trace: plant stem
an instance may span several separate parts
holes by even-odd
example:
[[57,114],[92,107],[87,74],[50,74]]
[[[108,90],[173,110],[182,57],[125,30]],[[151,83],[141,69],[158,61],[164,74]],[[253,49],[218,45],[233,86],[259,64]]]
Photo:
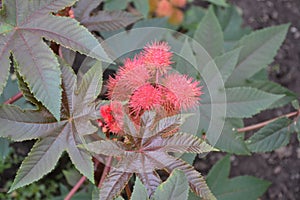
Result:
[[107,159],[107,161],[105,165],[105,167],[102,174],[101,178],[98,185],[98,188],[101,188],[102,185],[108,173],[109,173],[110,167],[112,160],[112,156],[109,156]]
[[21,98],[22,98],[23,94],[20,92],[19,92],[12,97],[5,101],[4,104],[11,104],[15,102]]
[[125,189],[126,194],[129,200],[131,197],[131,193],[132,195],[131,190],[128,184],[126,184]]
[[296,116],[300,114],[300,110],[293,112],[283,115],[280,116],[263,122],[256,124],[241,128],[237,129],[237,132],[242,133],[240,132],[245,132],[255,130],[261,128],[278,119],[282,117],[286,117],[288,118]]
[[70,200],[72,197],[77,191],[84,182],[85,182],[86,178],[87,177],[83,176],[81,178],[72,189],[64,199],[65,200]]

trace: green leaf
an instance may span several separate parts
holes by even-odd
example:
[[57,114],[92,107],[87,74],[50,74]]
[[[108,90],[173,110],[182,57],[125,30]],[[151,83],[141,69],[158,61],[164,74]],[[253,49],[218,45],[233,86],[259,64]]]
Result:
[[217,16],[222,27],[224,38],[224,44],[225,50],[231,50],[236,44],[243,36],[248,34],[252,31],[250,27],[245,27],[243,19],[241,15],[241,10],[238,10],[238,8],[232,5],[231,5],[225,8],[220,7],[216,7],[215,10]]
[[[239,54],[241,49],[239,48],[236,49],[231,51],[224,54],[220,56],[218,56],[213,60],[209,62],[205,68],[205,70],[211,70],[215,64],[218,67],[219,71],[220,74],[224,83],[224,85],[228,78],[232,73],[233,72],[238,60]],[[214,74],[209,77],[210,81],[214,82],[215,79],[219,79],[220,77],[216,75],[218,74]]]
[[165,199],[180,200],[187,200],[188,196],[189,188],[187,179],[185,175],[182,171],[178,170],[174,170],[170,175],[166,182],[162,183],[157,189],[155,192],[154,197],[154,199],[161,200]]
[[7,157],[9,153],[9,140],[8,140],[4,138],[0,138],[0,163],[5,160],[6,156]]
[[255,80],[248,83],[245,85],[247,86],[259,89],[260,90],[274,94],[278,94],[285,95],[284,97],[278,100],[271,105],[270,108],[274,108],[281,107],[287,104],[292,102],[292,101],[297,99],[297,94],[296,94],[288,89],[274,82],[268,81],[259,81]]
[[291,134],[289,125],[293,122],[287,118],[281,118],[277,120],[273,122],[272,122],[261,129],[252,136],[246,141],[248,148],[253,152],[266,152],[274,150],[282,146],[284,146],[288,144],[290,138],[290,134]]
[[133,192],[131,198],[131,200],[147,200],[149,199],[148,196],[147,190],[141,181],[137,176],[136,179],[134,186]]
[[224,183],[223,187],[217,188],[219,189],[215,192],[217,199],[224,200],[236,200],[245,199],[245,197],[250,200],[251,199],[255,200],[256,199],[264,193],[271,184],[270,182],[259,179],[255,177],[247,176],[241,176],[239,177],[233,178],[228,181]]
[[224,158],[216,163],[210,171],[207,177],[207,182],[210,187],[218,200],[230,200],[251,199],[255,200],[265,192],[270,185],[270,182],[259,179],[254,177],[248,176],[241,176],[230,179],[228,178],[230,170],[230,156],[225,156]]
[[226,0],[204,0],[206,1],[219,6],[227,7],[228,5],[226,2]]
[[110,11],[117,10],[121,10],[126,9],[127,6],[130,1],[128,0],[121,0],[123,1],[117,0],[106,0],[104,5],[104,9]]
[[258,113],[262,110],[266,109],[273,103],[283,97],[283,95],[276,95],[268,93],[258,90],[254,88],[244,87],[237,87],[235,88],[230,88],[226,90],[227,102],[227,117],[237,118],[241,118],[250,117]]
[[104,1],[102,0],[79,0],[75,5],[73,11],[74,9],[74,15],[76,19],[82,19],[87,18],[91,15],[94,10],[95,9]]
[[102,154],[108,156],[121,156],[123,155],[125,150],[126,150],[123,145],[123,143],[115,141],[107,140],[100,140],[102,141],[97,141],[90,143],[88,143],[85,147],[91,152],[98,154]]
[[[94,1],[90,0],[86,1],[84,0],[80,0],[74,10],[75,18],[84,26],[90,31],[96,31],[100,32],[107,31],[112,31],[120,29],[125,27],[141,19],[141,16],[135,15],[128,12],[122,11],[121,12],[122,8],[114,9],[110,9],[102,11],[93,11],[99,5],[101,1]],[[117,2],[117,6],[127,6],[127,0],[121,1],[116,1],[112,0],[114,1],[109,1],[105,3],[105,8],[109,6],[116,6],[112,4]]]
[[9,56],[11,51],[18,64],[17,70],[25,81],[37,100],[41,101],[45,106],[54,116],[58,121],[60,117],[61,89],[61,73],[59,69],[59,64],[54,54],[42,39],[44,38],[56,42],[64,46],[98,59],[110,60],[100,45],[98,41],[88,30],[83,27],[75,20],[70,18],[54,16],[50,13],[58,11],[67,6],[71,6],[76,0],[50,0],[44,1],[38,0],[34,1],[24,0],[4,1],[0,27],[5,22],[14,28],[0,35],[0,50],[1,73],[0,80],[0,93],[6,81],[10,64]]
[[[0,134],[1,137],[8,137],[16,141],[21,141],[26,140],[39,139],[21,166],[11,189],[11,191],[28,184],[41,178],[52,170],[56,164],[62,152],[67,151],[72,162],[78,170],[92,182],[94,181],[93,174],[94,168],[91,156],[85,149],[79,148],[85,142],[82,135],[94,133],[98,129],[91,124],[90,120],[95,120],[98,111],[95,100],[100,92],[102,81],[102,70],[98,62],[83,76],[81,83],[77,90],[77,83],[76,76],[70,67],[63,63],[61,66],[62,76],[63,98],[61,109],[61,121],[57,122],[53,116],[42,106],[37,110],[26,110],[24,111],[17,107],[10,105],[4,105],[0,107],[0,123],[1,127]],[[28,97],[33,98],[28,92],[29,90],[24,83],[21,88]]]
[[47,113],[37,111],[27,110],[23,111],[18,107],[11,105],[2,105],[0,108],[0,127],[1,125],[0,133],[0,137],[6,137],[12,139],[10,140],[19,141],[35,139],[46,136],[50,134],[55,131],[59,127],[65,125],[66,122],[55,122],[55,119],[51,118],[51,116],[47,119]]
[[207,176],[207,183],[213,192],[223,185],[224,185],[226,181],[228,178],[230,171],[230,156],[227,155],[222,159],[217,162],[213,166],[210,170]]
[[240,155],[247,155],[251,154],[245,143],[244,139],[244,135],[243,133],[239,133],[237,132],[237,128],[239,128],[243,127],[243,122],[241,119],[227,118],[224,125],[222,132],[215,145],[215,147],[223,151]]
[[121,172],[116,170],[115,168],[112,168],[108,176],[107,176],[100,189],[100,200],[109,200],[113,199],[119,195],[128,182],[132,175],[132,173]]
[[145,3],[145,1],[143,0],[133,0],[134,4],[138,11],[140,11],[140,13],[144,16],[142,17],[146,18],[148,17],[149,7],[149,3]]
[[9,191],[10,192],[16,189],[29,184],[40,179],[42,177],[53,170],[59,158],[64,150],[64,143],[65,143],[64,139],[68,130],[67,130],[58,137],[51,135],[36,143],[29,154],[22,163],[18,171],[14,181]]
[[195,31],[194,38],[197,42],[199,42],[202,47],[207,51],[209,55],[213,58],[223,53],[223,48],[224,42],[222,30],[218,20],[215,15],[212,7],[210,7],[205,15],[199,24],[197,30]]
[[289,25],[285,24],[286,25],[276,26],[272,27],[261,30],[255,31],[249,35],[246,36],[241,39],[238,44],[238,47],[243,47],[239,59],[238,64],[233,73],[226,84],[228,87],[232,87],[240,85],[259,71],[264,68],[273,61],[273,59],[285,38]]
[[79,181],[82,176],[77,170],[73,169],[68,169],[70,170],[64,170],[62,171],[65,178],[66,178],[67,182],[70,186],[75,186],[78,181]]

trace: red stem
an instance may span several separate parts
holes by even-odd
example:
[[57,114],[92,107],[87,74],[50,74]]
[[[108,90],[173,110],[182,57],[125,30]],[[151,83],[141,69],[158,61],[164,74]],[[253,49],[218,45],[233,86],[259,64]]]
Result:
[[112,156],[109,156],[107,159],[107,161],[104,169],[100,180],[98,186],[98,188],[102,188],[101,187],[106,177],[110,170],[110,166],[112,161]]
[[83,175],[81,178],[72,189],[64,199],[65,200],[70,200],[72,197],[77,191],[85,181],[86,179],[85,175],[84,177]]
[[4,104],[11,104],[15,102],[21,98],[22,98],[23,94],[20,92],[19,92],[12,97],[5,101]]
[[263,122],[256,124],[241,128],[237,129],[238,133],[245,132],[258,129],[263,127],[276,120],[282,117],[286,117],[288,118],[296,116],[300,114],[300,110],[293,112],[283,115],[280,116]]

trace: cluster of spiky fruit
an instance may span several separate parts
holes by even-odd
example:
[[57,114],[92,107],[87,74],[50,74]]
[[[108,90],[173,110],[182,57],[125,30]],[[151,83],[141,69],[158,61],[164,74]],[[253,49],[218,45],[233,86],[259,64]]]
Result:
[[114,78],[110,77],[107,84],[108,92],[108,97],[111,101],[111,103],[100,108],[100,112],[102,117],[101,126],[104,127],[105,131],[114,133],[122,136],[122,123],[125,112],[130,117],[132,121],[139,122],[139,117],[146,111],[154,110],[162,116],[164,117],[179,114],[181,110],[187,110],[195,107],[199,104],[200,96],[202,95],[201,88],[198,81],[195,81],[186,75],[180,74],[171,70],[172,59],[172,53],[167,43],[163,42],[154,42],[154,43],[147,45],[140,54],[136,55],[134,59],[126,59],[123,66],[118,70]]

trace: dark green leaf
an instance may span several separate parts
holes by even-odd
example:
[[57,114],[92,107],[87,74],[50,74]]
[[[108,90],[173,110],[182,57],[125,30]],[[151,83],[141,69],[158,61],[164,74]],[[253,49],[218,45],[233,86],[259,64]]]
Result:
[[233,87],[242,84],[251,77],[257,72],[264,68],[273,61],[273,59],[282,43],[286,35],[289,25],[282,25],[280,26],[276,26],[256,31],[244,37],[239,41],[238,46],[243,47],[239,59],[238,64],[233,73],[229,79],[226,85],[229,87]]
[[[77,83],[76,76],[70,67],[65,64],[61,64],[63,93],[63,99],[61,109],[61,121],[57,122],[54,117],[42,107],[38,110],[26,110],[24,111],[17,107],[10,105],[4,105],[0,107],[0,126],[1,124],[0,136],[5,137],[9,137],[16,141],[35,139],[39,139],[30,153],[21,166],[11,189],[12,190],[37,180],[52,170],[56,164],[62,152],[67,151],[72,162],[78,170],[92,182],[94,181],[93,174],[93,163],[91,159],[91,155],[84,149],[78,148],[85,142],[82,135],[94,133],[98,129],[91,124],[90,120],[95,120],[97,111],[95,100],[100,92],[102,81],[102,73],[101,66],[97,62],[83,77],[80,85],[78,89],[76,87]],[[28,98],[34,98],[27,92],[29,91],[25,83],[21,88]]]
[[207,51],[209,55],[213,58],[223,53],[223,48],[224,42],[222,30],[217,18],[216,17],[214,13],[213,9],[211,6],[203,18],[198,26],[198,27],[194,35],[194,39],[198,42],[199,42],[202,47]]
[[123,1],[117,0],[106,0],[105,2],[104,9],[107,10],[111,11],[116,10],[121,10],[126,9],[127,6],[130,1],[131,0],[121,0]]
[[69,130],[65,130],[64,132],[57,137],[56,135],[50,135],[37,142],[34,146],[29,154],[22,163],[22,164],[18,171],[14,181],[11,187],[9,192],[38,180],[46,174],[53,170],[62,153],[64,150],[66,141],[65,140],[66,135]]
[[[225,83],[234,70],[235,67],[237,63],[239,55],[241,49],[239,48],[238,48],[215,58],[214,60],[210,61],[204,69],[212,71],[213,66],[211,65],[215,65],[217,66],[223,82]],[[213,75],[209,74],[209,77],[206,77],[212,82],[216,82],[215,79],[219,79],[220,78],[215,72]],[[208,71],[206,74],[209,73]]]
[[137,177],[135,182],[133,192],[131,198],[131,200],[147,200],[149,199],[148,195],[147,190],[139,178]]
[[231,50],[241,38],[245,35],[249,34],[252,30],[248,27],[245,27],[244,24],[243,18],[242,18],[240,10],[236,7],[232,5],[228,7],[224,8],[220,7],[216,7],[215,11],[223,30],[225,51],[226,50]]
[[[114,9],[110,9],[102,11],[96,10],[98,11],[92,11],[98,6],[95,4],[100,4],[99,0],[97,1],[87,1],[81,0],[74,9],[75,17],[81,24],[91,31],[96,31],[100,32],[105,31],[112,31],[120,29],[125,27],[135,22],[141,18],[141,16],[134,15],[128,12],[122,11],[121,12],[122,8]],[[105,3],[105,7],[115,6],[112,4],[117,2],[116,6],[122,6],[122,7],[127,5],[127,1],[118,1],[112,0]]]
[[226,0],[204,0],[207,1],[216,5],[226,7],[229,5],[226,3]]
[[252,87],[267,92],[275,94],[278,94],[285,95],[284,97],[273,103],[270,107],[270,108],[274,108],[281,107],[287,104],[292,102],[292,101],[297,99],[297,95],[291,91],[274,82],[268,81],[254,81],[246,84],[246,86]]
[[0,85],[0,91],[1,93],[7,76],[10,63],[9,55],[11,51],[18,64],[17,70],[25,81],[37,100],[41,101],[45,106],[54,116],[58,121],[60,117],[61,91],[61,73],[59,69],[59,64],[54,54],[47,45],[43,41],[43,37],[49,40],[54,41],[62,45],[95,58],[110,61],[106,54],[94,36],[83,27],[74,19],[63,17],[57,17],[50,14],[73,4],[76,0],[50,0],[44,1],[38,0],[34,1],[24,0],[3,1],[4,10],[1,11],[3,15],[1,19],[0,29],[7,31],[1,33],[0,39],[2,46],[0,46],[0,60],[2,64],[1,68]]
[[228,178],[230,169],[230,160],[229,156],[227,156],[216,163],[209,173],[207,177],[207,182],[210,187],[218,200],[237,200],[244,199],[255,200],[265,192],[271,183],[254,177],[248,176],[241,176],[230,179]]
[[236,129],[244,127],[243,126],[243,121],[240,119],[227,118],[224,125],[222,132],[216,144],[215,143],[215,147],[223,151],[240,155],[247,155],[251,154],[247,147],[244,140],[244,134],[242,133],[238,133]]
[[220,160],[216,163],[214,165],[210,170],[207,176],[207,183],[213,192],[223,185],[225,183],[229,176],[230,170],[230,156],[225,156],[224,158]]
[[178,170],[174,170],[170,175],[166,182],[162,183],[156,190],[154,195],[154,199],[159,200],[167,199],[178,200],[187,200],[188,196],[189,188],[188,181],[185,175],[182,171]]
[[263,194],[271,184],[270,182],[256,178],[257,177],[245,176],[240,176],[230,179],[231,180],[225,182],[222,188],[218,188],[218,191],[215,192],[217,199],[222,200],[238,200],[247,198],[249,200],[255,200]]
[[5,159],[9,153],[9,140],[5,138],[0,138],[0,164],[4,159],[5,161]]
[[261,129],[252,136],[246,141],[248,148],[253,152],[266,152],[274,150],[282,146],[284,146],[288,144],[290,137],[290,127],[289,127],[292,122],[292,121],[286,118],[281,118],[277,120],[273,122],[272,122]]
[[68,169],[70,170],[64,170],[62,171],[64,176],[67,181],[67,183],[71,186],[75,186],[78,181],[79,181],[82,176],[77,170],[73,169]]
[[143,0],[133,0],[134,4],[138,11],[140,11],[140,13],[145,17],[143,18],[147,18],[148,17],[149,7],[149,3],[145,3],[145,1]]
[[246,87],[238,87],[234,88],[230,88],[226,90],[227,102],[227,117],[238,118],[250,117],[258,113],[262,110],[267,109],[270,105],[278,100],[284,96],[282,95],[276,95],[258,90],[254,88]]

